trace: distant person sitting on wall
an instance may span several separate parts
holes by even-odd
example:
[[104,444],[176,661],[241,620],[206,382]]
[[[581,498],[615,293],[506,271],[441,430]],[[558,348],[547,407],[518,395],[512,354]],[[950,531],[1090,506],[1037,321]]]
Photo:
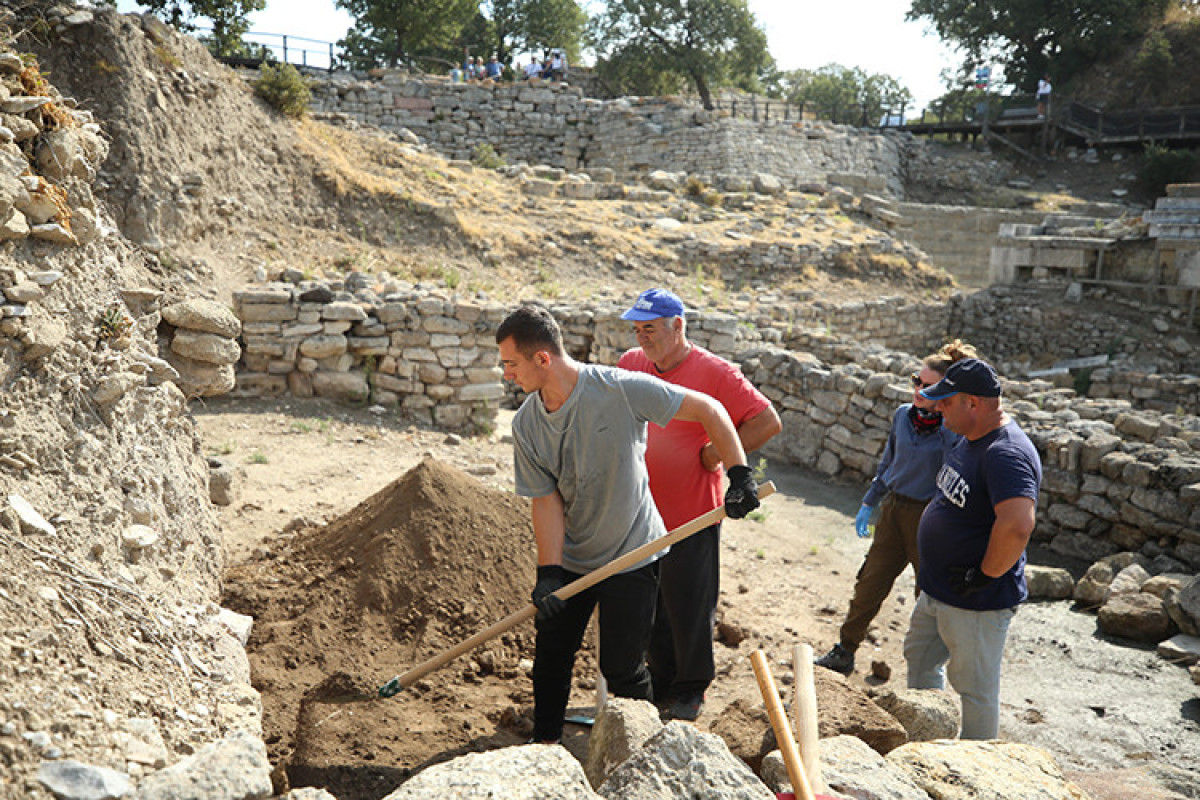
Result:
[[503,70],[502,66],[498,61],[496,56],[492,54],[485,68],[486,70],[486,77],[493,80],[498,80],[501,78]]
[[550,80],[561,81],[565,79],[566,69],[566,61],[562,51],[553,51],[550,61]]
[[1049,75],[1045,74],[1038,82],[1036,98],[1037,104],[1037,114],[1039,119],[1044,119],[1049,105],[1052,88]]
[[456,65],[450,72],[450,79],[452,83],[460,83],[464,81],[464,74],[461,68]]
[[482,57],[483,56],[477,56],[473,68],[473,79],[477,81],[482,81],[487,75],[487,69]]
[[531,57],[529,64],[524,68],[524,72],[526,79],[532,79],[540,77],[542,73],[542,66],[536,57]]

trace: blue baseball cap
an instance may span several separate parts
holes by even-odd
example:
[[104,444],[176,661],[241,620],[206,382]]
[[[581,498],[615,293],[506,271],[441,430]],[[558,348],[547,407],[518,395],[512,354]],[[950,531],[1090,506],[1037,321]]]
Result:
[[1001,393],[1001,385],[995,370],[983,360],[968,358],[953,363],[947,370],[943,378],[936,384],[921,391],[921,396],[929,400],[940,400],[961,393],[981,397],[999,397]]
[[632,307],[621,315],[621,319],[635,321],[646,321],[666,317],[672,317],[683,316],[685,309],[681,299],[669,290],[658,288],[653,288],[645,291],[640,294]]

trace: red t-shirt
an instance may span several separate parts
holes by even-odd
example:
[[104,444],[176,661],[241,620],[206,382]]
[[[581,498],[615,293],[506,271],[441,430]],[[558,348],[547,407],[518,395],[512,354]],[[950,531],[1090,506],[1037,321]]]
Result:
[[[651,493],[668,530],[673,530],[723,503],[722,471],[708,472],[700,461],[700,450],[710,440],[700,423],[672,420],[665,428],[649,425],[646,457]],[[639,348],[630,349],[618,361],[618,367],[654,375],[668,382],[704,393],[720,402],[729,414],[736,428],[770,407],[770,401],[751,384],[736,366],[700,347],[694,345],[681,364],[662,374]]]

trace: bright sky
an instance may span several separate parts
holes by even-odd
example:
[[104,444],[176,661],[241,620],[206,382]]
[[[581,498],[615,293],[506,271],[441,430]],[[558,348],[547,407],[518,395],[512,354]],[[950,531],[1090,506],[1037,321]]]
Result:
[[[810,0],[748,0],[749,6],[767,33],[769,49],[781,69],[815,69],[831,63],[894,76],[916,97],[918,108],[943,93],[940,71],[957,64],[959,59],[933,35],[925,35],[923,23],[906,22],[903,18],[910,4],[902,0],[836,0],[827,3]],[[264,10],[251,15],[251,30],[328,41],[339,40],[353,21],[349,14],[335,7],[334,0],[269,0]],[[120,11],[138,10],[134,0],[118,0]],[[295,43],[310,49],[320,49],[319,45]]]

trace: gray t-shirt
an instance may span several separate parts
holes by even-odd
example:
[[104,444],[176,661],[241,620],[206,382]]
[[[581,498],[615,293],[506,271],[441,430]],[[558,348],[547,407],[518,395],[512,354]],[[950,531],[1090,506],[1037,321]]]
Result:
[[[550,495],[557,489],[563,498],[565,516],[564,569],[586,574],[667,533],[651,497],[644,460],[648,421],[664,427],[676,414],[685,396],[682,389],[648,375],[594,365],[582,365],[578,381],[564,405],[552,413],[547,412],[538,394],[529,395],[513,419],[516,492],[531,499]],[[660,553],[633,568],[654,561]]]

